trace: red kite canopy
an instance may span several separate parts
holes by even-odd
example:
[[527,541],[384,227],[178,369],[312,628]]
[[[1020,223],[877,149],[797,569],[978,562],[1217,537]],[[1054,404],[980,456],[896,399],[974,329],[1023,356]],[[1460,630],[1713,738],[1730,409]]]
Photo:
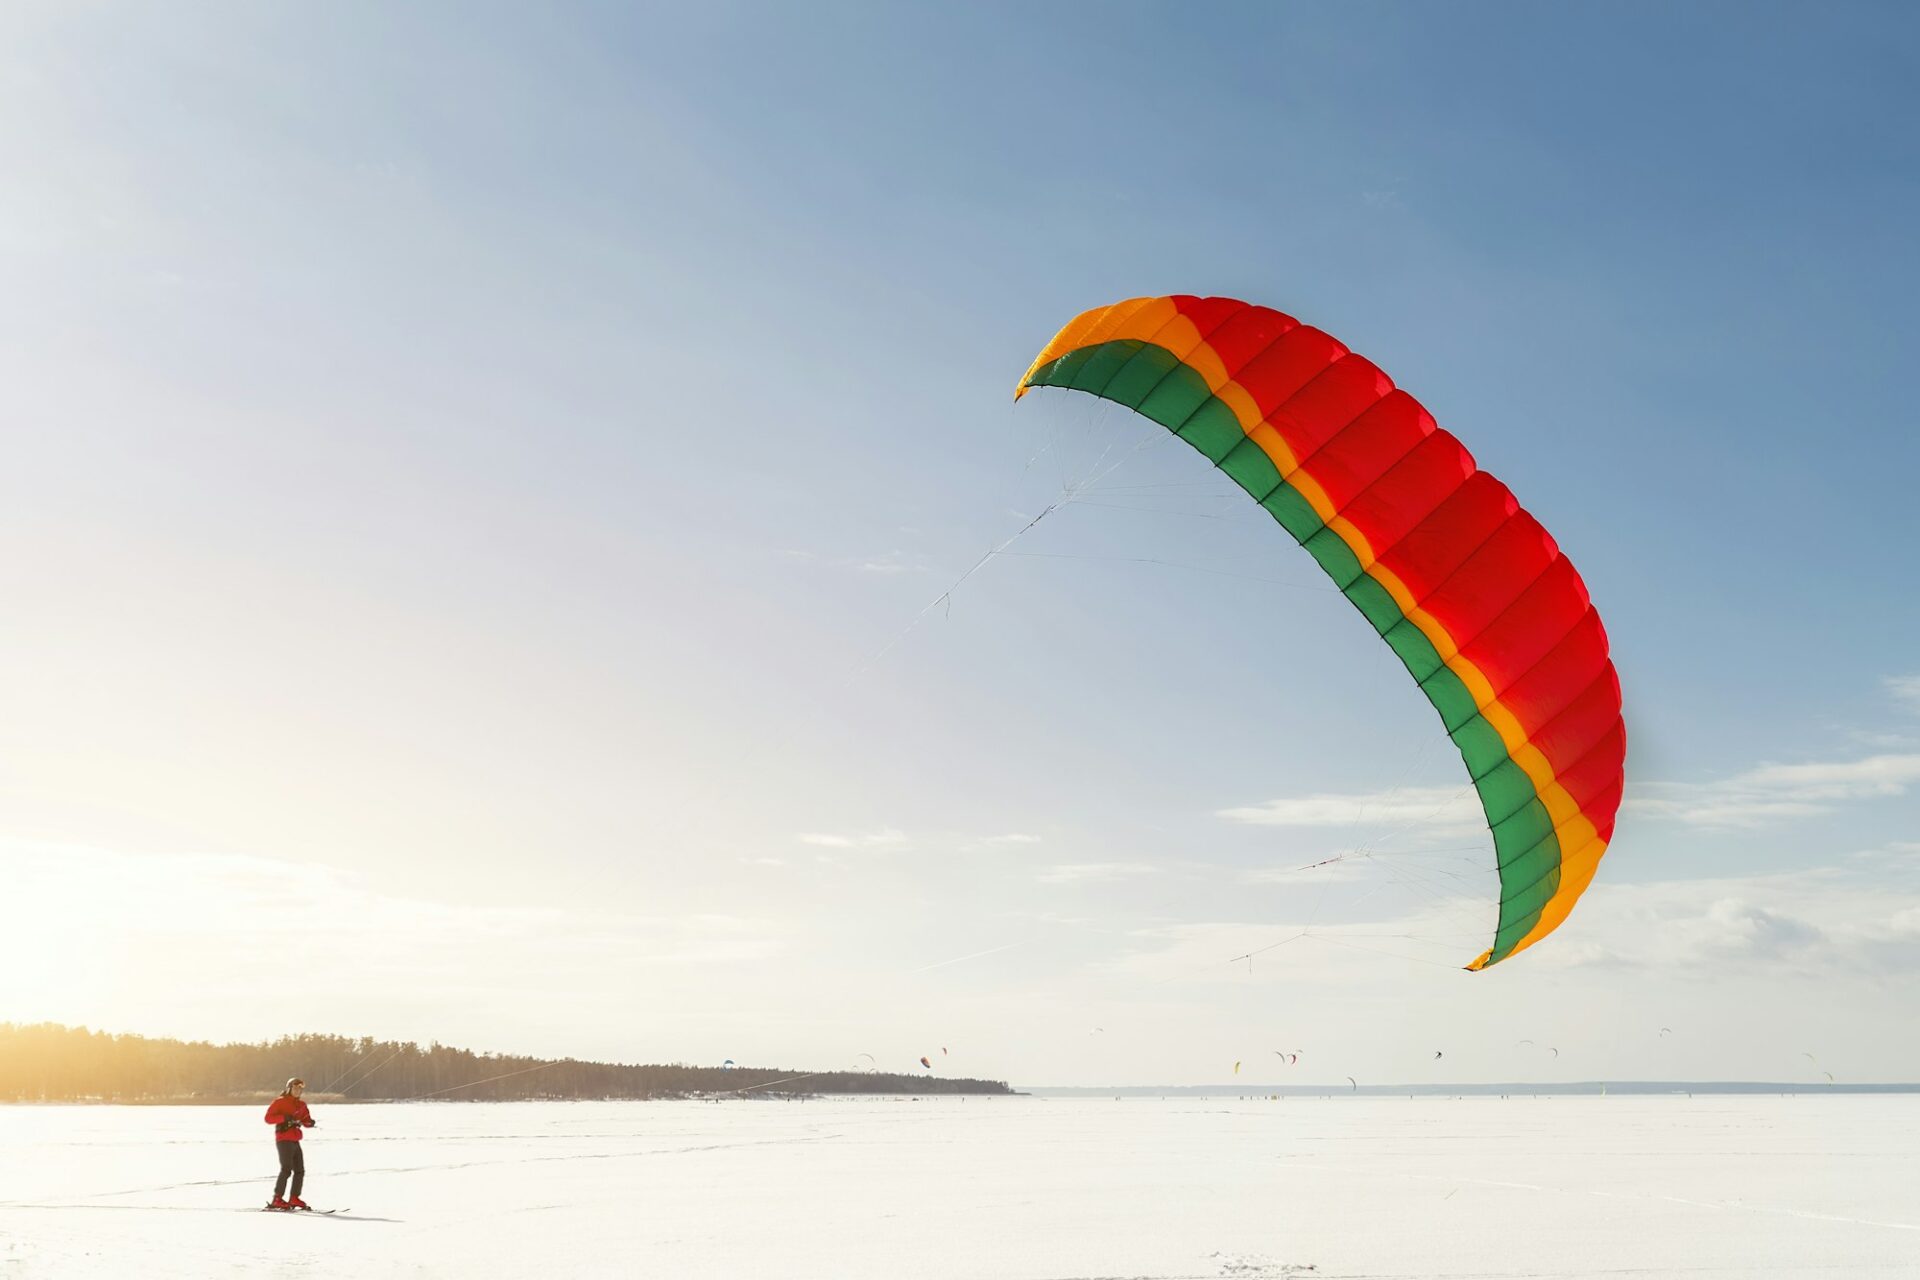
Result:
[[1603,627],[1579,575],[1549,535],[1455,438],[1380,369],[1333,338],[1280,312],[1230,299],[1175,296],[1133,299],[1083,313],[1050,341],[1016,388],[1057,387],[1083,391],[1130,407],[1185,440],[1241,486],[1302,544],[1401,659],[1436,710],[1465,760],[1494,838],[1502,890],[1494,941],[1469,967],[1483,969],[1535,943],[1560,925],[1591,880],[1611,837],[1622,794],[1625,739],[1620,690]]

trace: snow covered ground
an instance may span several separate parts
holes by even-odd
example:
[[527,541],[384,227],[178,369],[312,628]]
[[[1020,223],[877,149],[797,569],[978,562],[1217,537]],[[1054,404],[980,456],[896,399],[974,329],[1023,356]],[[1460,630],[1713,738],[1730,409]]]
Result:
[[1851,1097],[1183,1100],[982,1099],[700,1103],[315,1106],[322,1126],[310,1134],[308,1200],[350,1211],[330,1217],[262,1214],[274,1157],[256,1108],[0,1107],[0,1276],[278,1276],[999,1278],[1198,1277],[1920,1276],[1920,1096]]

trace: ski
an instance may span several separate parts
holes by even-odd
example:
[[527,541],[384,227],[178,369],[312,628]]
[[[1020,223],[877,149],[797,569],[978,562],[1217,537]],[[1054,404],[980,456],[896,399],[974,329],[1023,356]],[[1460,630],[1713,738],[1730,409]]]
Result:
[[325,1210],[287,1208],[278,1208],[270,1204],[262,1207],[262,1211],[279,1213],[296,1214],[304,1213],[323,1216],[348,1212],[346,1207],[332,1208]]

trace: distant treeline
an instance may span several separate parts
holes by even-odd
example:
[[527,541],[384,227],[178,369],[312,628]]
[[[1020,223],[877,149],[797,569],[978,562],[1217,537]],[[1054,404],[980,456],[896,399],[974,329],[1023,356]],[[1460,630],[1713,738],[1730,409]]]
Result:
[[304,1078],[310,1101],[329,1096],[359,1101],[462,1100],[656,1099],[728,1094],[755,1098],[833,1093],[1007,1094],[1005,1082],[870,1072],[705,1067],[676,1064],[632,1065],[479,1053],[447,1046],[310,1034],[255,1044],[217,1044],[112,1034],[52,1024],[20,1025],[0,1022],[0,1102],[79,1102],[235,1101],[275,1094],[288,1077]]

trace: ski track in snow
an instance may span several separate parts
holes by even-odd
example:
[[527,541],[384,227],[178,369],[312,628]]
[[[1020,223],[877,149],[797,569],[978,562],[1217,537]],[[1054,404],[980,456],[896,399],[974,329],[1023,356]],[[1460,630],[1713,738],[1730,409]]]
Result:
[[[11,1107],[0,1110],[0,1277],[420,1276],[494,1277],[635,1275],[754,1280],[1404,1280],[1421,1277],[1551,1280],[1570,1277],[1920,1276],[1920,1097],[1870,1097],[1220,1100],[876,1099],[599,1104],[409,1104],[329,1107],[308,1148],[308,1198],[355,1207],[331,1214],[261,1214],[274,1166],[254,1108]],[[285,1217],[335,1221],[338,1227],[290,1227]],[[419,1158],[394,1160],[396,1142],[418,1149]]]

